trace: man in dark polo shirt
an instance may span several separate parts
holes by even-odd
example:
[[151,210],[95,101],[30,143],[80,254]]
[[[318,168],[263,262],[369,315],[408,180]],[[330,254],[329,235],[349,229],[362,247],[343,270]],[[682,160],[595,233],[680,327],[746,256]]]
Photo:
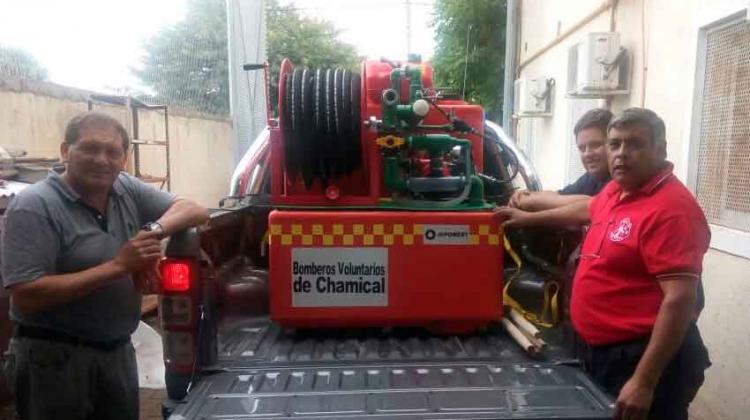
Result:
[[578,202],[556,209],[543,220],[538,219],[536,213],[499,211],[502,217],[510,217],[505,226],[525,226],[531,224],[552,224],[591,223],[581,250],[581,259],[573,285],[571,317],[575,329],[585,342],[581,355],[585,367],[599,384],[617,397],[616,419],[688,419],[687,409],[703,382],[705,369],[711,365],[695,321],[695,303],[702,267],[702,260],[710,242],[710,231],[703,213],[691,193],[672,173],[673,167],[667,160],[664,122],[653,111],[631,107],[609,124],[607,150],[613,181],[591,200]]
[[13,200],[6,213],[6,222],[2,237],[2,279],[11,296],[10,318],[16,323],[16,335],[11,341],[6,370],[16,396],[18,413],[22,419],[138,419],[138,383],[135,356],[130,336],[139,323],[141,294],[144,287],[134,274],[154,270],[161,255],[160,239],[186,227],[203,223],[207,218],[206,210],[192,202],[155,189],[123,172],[129,143],[127,134],[119,122],[103,113],[85,113],[72,119],[67,126],[61,152],[67,170],[60,175],[52,171],[46,179],[26,189]]
[[607,127],[612,117],[612,113],[605,109],[596,108],[588,111],[578,120],[574,128],[574,133],[581,160],[586,172],[573,183],[558,191],[547,191],[531,192],[524,190],[516,191],[511,198],[508,206],[527,211],[542,211],[568,204],[576,200],[583,199],[596,195],[610,180],[606,151]]

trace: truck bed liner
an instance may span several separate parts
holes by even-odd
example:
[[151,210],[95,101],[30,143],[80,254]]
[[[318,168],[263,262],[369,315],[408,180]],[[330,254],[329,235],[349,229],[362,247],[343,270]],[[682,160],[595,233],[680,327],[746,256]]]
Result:
[[[529,357],[496,325],[479,334],[464,336],[450,335],[446,336],[432,335],[422,330],[385,330],[381,329],[321,332],[297,332],[283,329],[266,318],[257,318],[243,321],[223,329],[224,333],[220,334],[218,368],[254,367],[258,364],[270,364],[277,365],[316,362],[354,363],[366,361],[382,361],[386,362],[431,360],[470,361],[494,361],[501,360],[506,363],[529,362]],[[558,337],[552,336],[547,340],[550,345],[543,361],[573,362],[556,343]]]

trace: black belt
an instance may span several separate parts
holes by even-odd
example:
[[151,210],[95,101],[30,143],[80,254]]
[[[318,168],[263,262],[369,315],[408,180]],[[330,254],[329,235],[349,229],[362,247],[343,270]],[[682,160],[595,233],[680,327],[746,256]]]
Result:
[[27,326],[16,323],[14,337],[36,339],[76,345],[93,348],[99,350],[112,351],[131,341],[129,337],[115,340],[105,341],[88,340],[77,337],[58,331],[44,328]]

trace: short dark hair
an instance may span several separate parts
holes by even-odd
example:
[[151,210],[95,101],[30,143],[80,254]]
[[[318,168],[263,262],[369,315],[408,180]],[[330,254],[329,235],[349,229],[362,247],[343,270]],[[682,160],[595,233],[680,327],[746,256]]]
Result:
[[633,107],[626,109],[618,116],[613,119],[608,125],[607,132],[613,128],[619,129],[636,124],[643,124],[650,128],[653,143],[666,143],[666,131],[664,122],[656,113],[649,109]]
[[117,131],[122,140],[124,150],[127,151],[130,143],[128,134],[123,125],[116,119],[106,114],[99,112],[93,112],[89,111],[78,115],[72,118],[68,123],[65,132],[65,136],[64,140],[67,145],[72,145],[78,141],[81,131],[86,128],[96,124],[100,124],[109,125]]
[[613,116],[613,114],[609,110],[600,108],[595,108],[586,112],[577,122],[574,128],[574,133],[576,137],[583,129],[593,128],[599,128],[606,136],[608,125]]

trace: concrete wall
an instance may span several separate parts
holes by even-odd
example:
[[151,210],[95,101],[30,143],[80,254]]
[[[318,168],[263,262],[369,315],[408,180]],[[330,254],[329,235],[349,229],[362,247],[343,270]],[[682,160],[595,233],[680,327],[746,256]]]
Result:
[[[193,199],[208,207],[218,207],[218,201],[228,193],[228,187],[233,168],[234,145],[230,120],[170,110],[169,120],[170,144],[171,192]],[[57,157],[67,121],[76,114],[87,109],[88,92],[47,83],[12,80],[0,80],[0,145],[21,148],[36,156]],[[164,177],[166,173],[166,159],[163,147],[141,146],[141,173]],[[155,111],[139,111],[140,138],[160,141],[165,139],[163,114]],[[114,115],[129,129],[128,114],[123,106],[96,105],[96,109]],[[129,171],[133,169],[132,148],[129,159]]]
[[699,321],[699,327],[710,353],[713,365],[706,373],[706,380],[691,408],[691,418],[705,420],[742,419],[748,418],[750,411],[750,402],[747,385],[750,374],[750,358],[747,353],[750,348],[750,336],[748,332],[747,299],[750,295],[750,283],[747,278],[750,271],[750,261],[717,251],[711,249],[704,259],[704,282],[706,294],[706,307]]
[[[608,10],[522,69],[521,77],[545,76],[556,78],[557,84],[554,100],[553,118],[520,119],[517,132],[521,144],[533,150],[532,158],[545,188],[556,189],[568,182],[568,167],[576,155],[569,153],[573,145],[572,132],[578,100],[565,98],[568,48],[587,32],[610,31],[612,20],[621,37],[622,45],[632,53],[631,67],[630,94],[613,98],[610,108],[615,112],[631,106],[645,106],[657,112],[666,122],[669,158],[675,165],[676,173],[684,183],[688,180],[696,64],[700,28],[744,10],[750,6],[747,0],[620,0],[613,19]],[[706,381],[691,409],[692,417],[703,419],[746,419],[750,404],[744,384],[750,376],[750,360],[746,355],[749,342],[745,300],[750,294],[746,273],[750,272],[750,260],[711,250],[704,259],[704,281],[708,303],[699,323],[714,363],[708,371]],[[599,0],[556,1],[552,0],[521,0],[521,37],[519,46],[521,62],[603,3]]]

